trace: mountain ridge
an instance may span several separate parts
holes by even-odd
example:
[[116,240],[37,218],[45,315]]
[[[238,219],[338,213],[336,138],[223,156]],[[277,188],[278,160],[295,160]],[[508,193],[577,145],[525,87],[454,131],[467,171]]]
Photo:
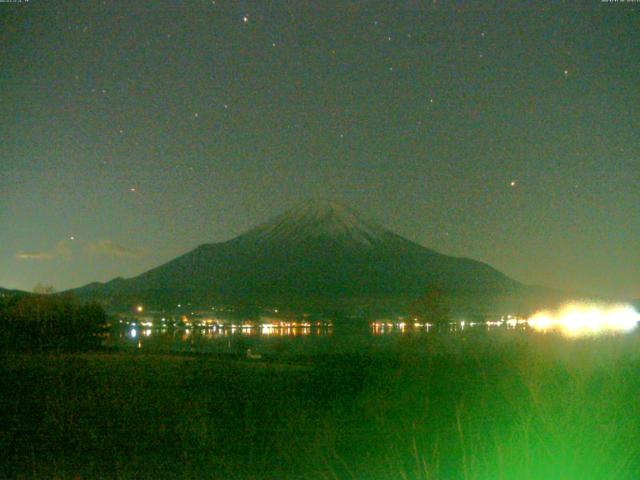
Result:
[[135,302],[165,306],[187,302],[206,305],[217,303],[291,305],[296,307],[381,303],[406,304],[430,290],[437,289],[456,297],[480,298],[508,296],[523,290],[524,286],[485,263],[466,258],[444,255],[407,239],[363,218],[352,210],[330,201],[312,200],[299,205],[227,241],[203,244],[184,254],[132,278],[112,280],[103,284],[95,282],[72,291],[79,297],[109,301],[113,304],[131,304]]
[[7,297],[22,296],[31,295],[31,293],[25,291],[14,289],[8,289],[1,287],[0,288],[0,297]]

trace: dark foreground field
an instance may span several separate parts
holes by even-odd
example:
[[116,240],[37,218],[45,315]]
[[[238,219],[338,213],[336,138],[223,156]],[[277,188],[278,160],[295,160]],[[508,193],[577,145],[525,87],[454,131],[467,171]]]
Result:
[[556,337],[515,335],[500,341],[479,337],[400,339],[395,348],[384,351],[362,351],[357,354],[295,359],[286,363],[231,361],[208,356],[170,356],[146,354],[10,355],[1,356],[0,389],[0,478],[195,478],[420,479],[637,479],[640,474],[640,352],[637,336],[568,342]]

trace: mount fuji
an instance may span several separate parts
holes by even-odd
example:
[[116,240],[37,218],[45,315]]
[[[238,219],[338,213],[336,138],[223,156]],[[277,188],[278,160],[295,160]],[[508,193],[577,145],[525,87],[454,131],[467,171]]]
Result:
[[435,288],[453,297],[468,298],[512,295],[525,287],[486,264],[474,260],[444,255],[415,243],[363,218],[353,211],[334,202],[313,200],[306,202],[228,241],[202,245],[175,259],[130,279],[118,278],[105,283],[93,283],[73,291],[78,297],[104,301],[113,306],[130,306],[137,301],[163,308],[189,302],[193,305],[231,304],[280,305],[296,308],[344,306],[382,304],[403,305]]

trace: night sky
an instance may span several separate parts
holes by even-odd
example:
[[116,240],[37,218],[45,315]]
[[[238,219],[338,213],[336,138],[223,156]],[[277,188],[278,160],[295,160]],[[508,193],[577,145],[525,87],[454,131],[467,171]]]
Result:
[[607,3],[596,0],[561,2],[410,2],[202,1],[30,2],[0,4],[0,286],[30,290],[39,282],[60,290],[142,272],[204,243],[226,240],[309,197],[331,198],[414,241],[441,252],[485,261],[521,282],[640,298],[640,3]]

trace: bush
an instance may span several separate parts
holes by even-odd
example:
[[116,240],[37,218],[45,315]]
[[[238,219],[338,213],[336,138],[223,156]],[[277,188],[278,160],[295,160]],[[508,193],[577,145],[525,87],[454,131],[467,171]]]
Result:
[[103,336],[106,331],[107,319],[104,309],[98,304],[79,305],[70,298],[44,295],[13,297],[0,303],[0,347],[4,350],[29,351],[80,351],[95,350],[101,346]]

